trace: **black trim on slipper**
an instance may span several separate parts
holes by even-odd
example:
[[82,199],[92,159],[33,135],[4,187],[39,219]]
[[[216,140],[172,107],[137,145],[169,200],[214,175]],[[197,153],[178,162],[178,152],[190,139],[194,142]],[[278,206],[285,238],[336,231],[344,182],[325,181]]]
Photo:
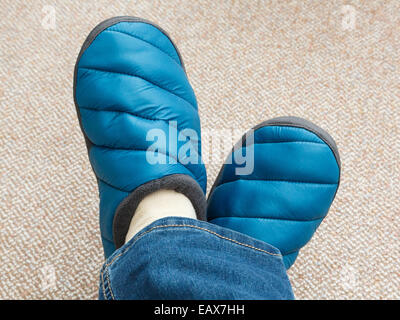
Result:
[[201,220],[206,221],[206,212],[207,204],[205,196],[200,186],[194,179],[187,175],[183,174],[174,174],[172,175],[164,176],[163,178],[152,180],[138,187],[121,202],[116,210],[113,222],[113,236],[116,249],[122,246],[125,242],[125,238],[128,231],[131,220],[141,200],[142,200],[148,195],[154,192],[162,189],[171,190],[181,193],[187,197],[191,202],[195,210],[198,219]]

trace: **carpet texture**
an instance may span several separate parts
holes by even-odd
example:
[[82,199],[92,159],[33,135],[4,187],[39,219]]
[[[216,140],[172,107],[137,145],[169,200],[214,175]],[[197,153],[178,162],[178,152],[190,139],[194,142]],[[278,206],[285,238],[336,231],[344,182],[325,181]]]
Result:
[[[301,252],[289,274],[297,299],[400,299],[400,293],[400,35],[400,1],[277,1],[41,1],[0,0],[0,299],[96,299],[99,272],[103,259],[98,226],[98,199],[96,182],[90,167],[75,111],[72,94],[73,69],[79,49],[90,30],[103,19],[118,15],[132,15],[152,20],[167,30],[181,51],[191,83],[197,93],[204,135],[240,136],[242,132],[262,121],[276,116],[293,115],[307,118],[330,132],[337,142],[342,160],[342,183],[330,212],[312,240]],[[213,155],[207,163],[210,188],[225,155],[217,155],[218,149],[205,142],[204,153]]]

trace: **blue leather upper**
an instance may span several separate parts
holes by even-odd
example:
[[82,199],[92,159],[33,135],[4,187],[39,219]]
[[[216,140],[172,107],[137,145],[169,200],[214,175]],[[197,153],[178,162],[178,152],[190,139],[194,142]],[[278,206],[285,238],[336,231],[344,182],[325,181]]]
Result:
[[[254,130],[254,170],[252,174],[240,176],[235,174],[235,169],[239,166],[234,162],[224,166],[209,197],[208,220],[213,223],[241,232],[266,242],[278,248],[284,257],[285,266],[289,268],[294,262],[300,249],[310,240],[313,234],[327,213],[337,191],[340,173],[340,169],[337,159],[328,144],[317,135],[309,130],[300,127],[277,125],[268,125]],[[252,146],[242,146],[233,152],[243,152]]]
[[[168,142],[169,134],[169,121],[175,121],[179,132],[187,128],[194,129],[200,138],[200,123],[194,92],[188,80],[177,50],[166,34],[152,24],[142,21],[125,21],[111,25],[100,32],[78,58],[75,76],[75,99],[82,127],[89,146],[89,158],[98,181],[100,197],[100,227],[106,258],[115,250],[113,238],[113,220],[115,211],[120,202],[139,186],[151,180],[174,174],[185,174],[195,178],[205,193],[206,185],[206,175],[204,165],[200,163],[183,165],[177,160],[177,149],[188,141],[177,141],[177,148],[172,148],[168,145],[153,152],[165,155],[168,160],[167,164],[150,165],[146,158],[146,151],[155,141],[146,141],[146,135],[150,129],[158,128],[164,131]],[[199,153],[201,149],[200,139],[192,140]]]

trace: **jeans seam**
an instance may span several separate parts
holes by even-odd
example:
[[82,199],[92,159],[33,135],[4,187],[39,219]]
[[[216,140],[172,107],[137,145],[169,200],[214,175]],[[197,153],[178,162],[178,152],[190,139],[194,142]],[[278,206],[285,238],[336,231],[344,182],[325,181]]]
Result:
[[[110,300],[110,298],[113,300],[115,300],[115,298],[111,288],[111,283],[109,277],[108,266],[106,265],[102,271],[101,274],[101,280],[103,291],[103,295],[106,300]],[[106,273],[106,276],[107,284],[104,280],[104,273]],[[108,292],[109,290],[109,294]]]
[[257,251],[262,252],[269,255],[278,257],[282,257],[282,255],[278,253],[273,253],[263,249],[258,248],[254,246],[248,244],[242,243],[238,241],[221,235],[213,231],[209,230],[208,229],[196,226],[194,225],[174,224],[172,225],[164,225],[152,227],[152,228],[141,234],[126,248],[120,253],[113,258],[110,262],[106,263],[106,268],[110,267],[116,260],[122,256],[141,238],[155,229],[171,227],[188,227],[205,231],[210,233],[222,239],[230,241],[234,243]]
[[101,272],[100,279],[101,277],[101,284],[103,293],[103,297],[107,300],[106,292],[105,288],[104,279],[104,275],[105,267]]

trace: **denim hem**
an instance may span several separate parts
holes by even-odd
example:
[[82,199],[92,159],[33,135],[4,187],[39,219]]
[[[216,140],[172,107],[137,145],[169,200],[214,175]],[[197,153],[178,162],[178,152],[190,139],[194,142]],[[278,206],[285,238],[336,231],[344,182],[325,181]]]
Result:
[[172,229],[178,229],[182,228],[194,230],[201,232],[205,232],[214,236],[218,239],[230,242],[232,245],[236,245],[246,249],[251,250],[261,255],[267,255],[273,258],[280,259],[283,265],[283,259],[279,250],[269,244],[246,235],[223,227],[206,222],[188,218],[180,217],[168,217],[157,220],[137,233],[134,237],[111,255],[106,261],[100,273],[100,294],[107,300],[115,300],[115,296],[113,293],[109,274],[114,265],[117,264],[119,259],[133,250],[138,241],[147,237],[145,236],[155,232],[161,232]]

